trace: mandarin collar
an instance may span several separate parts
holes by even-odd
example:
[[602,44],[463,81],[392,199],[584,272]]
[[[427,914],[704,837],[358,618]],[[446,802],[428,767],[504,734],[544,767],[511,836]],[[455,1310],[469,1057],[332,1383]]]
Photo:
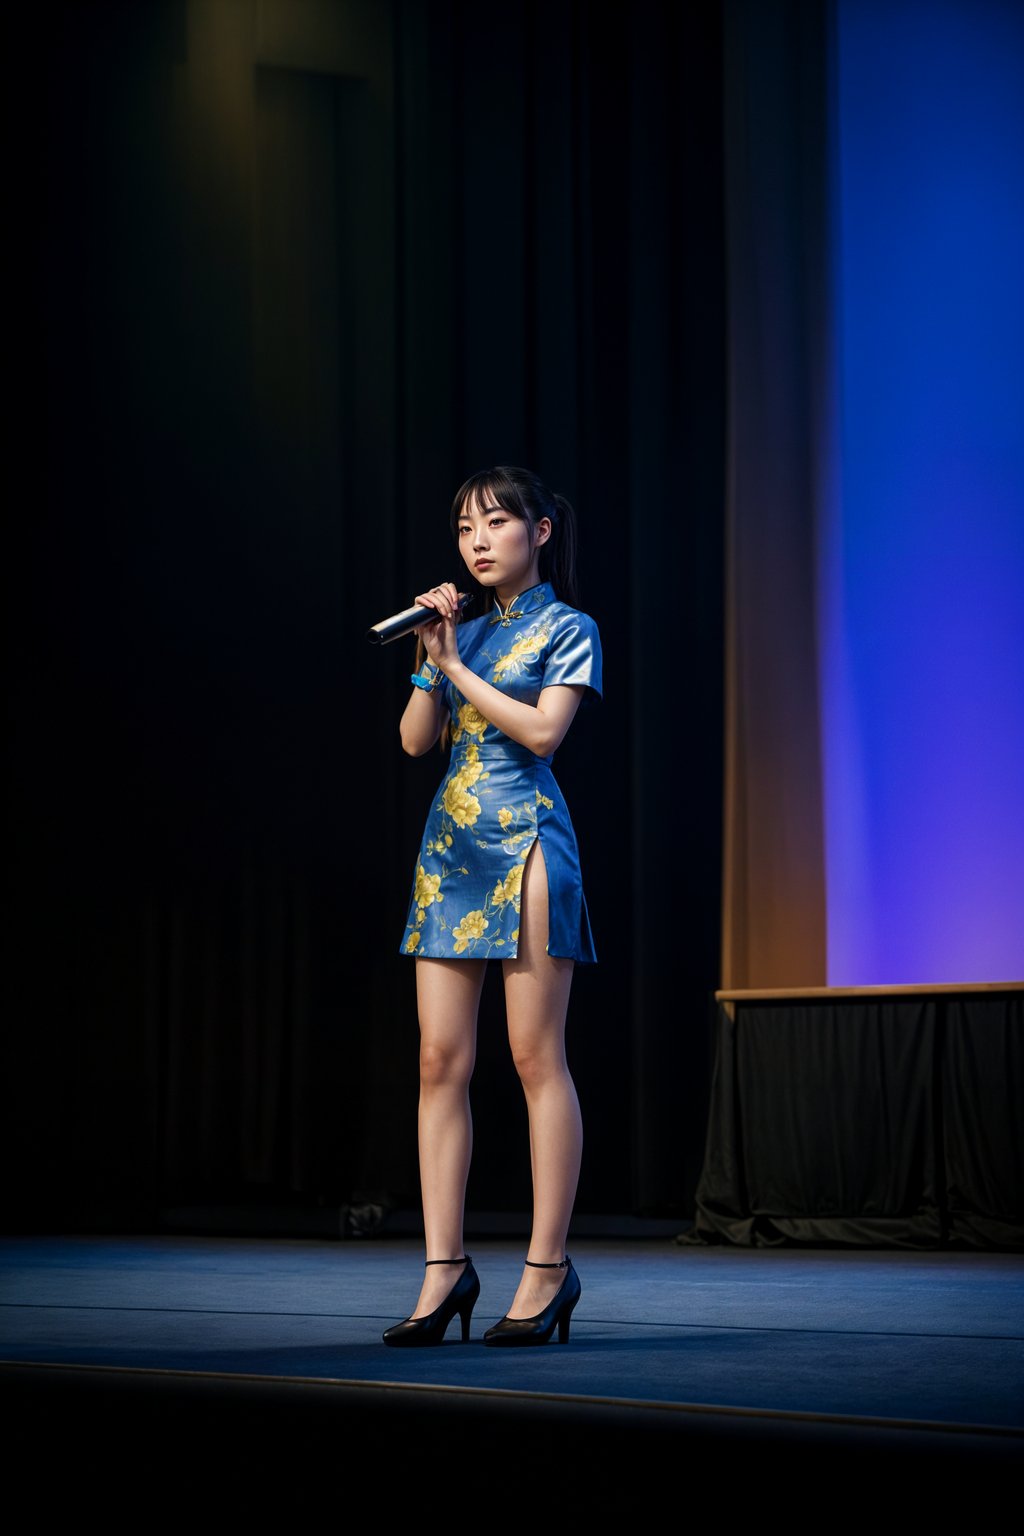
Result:
[[507,627],[512,621],[553,601],[553,592],[549,582],[542,581],[516,595],[504,609],[498,598],[494,600],[494,612],[491,618],[491,624],[500,623]]

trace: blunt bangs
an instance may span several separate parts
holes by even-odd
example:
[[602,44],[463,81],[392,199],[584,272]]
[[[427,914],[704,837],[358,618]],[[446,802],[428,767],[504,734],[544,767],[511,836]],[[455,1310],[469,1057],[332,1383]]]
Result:
[[475,498],[479,502],[491,500],[505,511],[521,520],[530,522],[534,520],[523,498],[520,488],[511,474],[501,466],[493,469],[481,471],[470,477],[457,492],[453,502],[450,521],[452,535],[458,541],[458,524],[468,503]]

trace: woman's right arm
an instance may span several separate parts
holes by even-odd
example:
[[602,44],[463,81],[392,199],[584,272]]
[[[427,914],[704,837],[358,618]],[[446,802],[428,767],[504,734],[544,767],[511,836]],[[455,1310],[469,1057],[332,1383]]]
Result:
[[[408,755],[419,756],[430,750],[437,742],[447,714],[441,689],[427,690],[414,686],[400,722],[400,738],[404,750]],[[448,584],[449,591],[438,587],[431,593],[419,594],[414,601],[424,607],[449,611],[458,598],[455,588]],[[423,655],[422,645],[417,654]]]
[[443,696],[441,690],[428,691],[414,686],[400,722],[400,736],[403,749],[410,755],[418,756],[428,751],[437,741],[447,712],[442,702]]

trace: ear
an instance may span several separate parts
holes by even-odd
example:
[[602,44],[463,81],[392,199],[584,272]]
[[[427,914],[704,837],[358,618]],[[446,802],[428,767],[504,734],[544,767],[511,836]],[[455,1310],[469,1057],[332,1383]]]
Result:
[[538,520],[534,527],[534,542],[536,548],[547,542],[551,535],[552,531],[552,523],[550,518],[545,516]]

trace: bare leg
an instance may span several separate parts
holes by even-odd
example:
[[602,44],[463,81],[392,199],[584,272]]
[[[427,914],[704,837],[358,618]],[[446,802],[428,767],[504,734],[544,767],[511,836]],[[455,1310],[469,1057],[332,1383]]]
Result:
[[[565,1058],[565,1022],[574,967],[573,960],[548,956],[548,884],[542,847],[538,837],[531,850],[522,881],[520,936],[517,959],[503,962],[510,1045],[528,1105],[534,1201],[533,1225],[528,1257],[538,1263],[560,1262],[563,1257],[578,1181],[582,1149],[582,1128],[578,1100]],[[528,1319],[543,1310],[565,1278],[565,1270],[526,1268],[507,1316]]]
[[[423,959],[416,959],[417,996],[421,1038],[420,1049],[419,1156],[427,1259],[444,1259],[462,1256],[465,1193],[472,1147],[472,1125],[469,1100],[469,1085],[475,1061],[477,1016],[485,966],[485,961]],[[462,1272],[458,1266],[433,1265],[427,1269],[413,1317],[427,1316],[442,1302]]]

